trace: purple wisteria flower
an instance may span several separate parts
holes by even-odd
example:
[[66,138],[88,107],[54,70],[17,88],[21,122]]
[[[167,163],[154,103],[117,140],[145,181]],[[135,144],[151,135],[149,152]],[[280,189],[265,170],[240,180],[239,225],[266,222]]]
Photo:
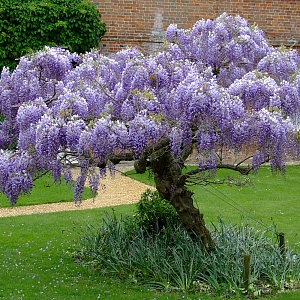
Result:
[[57,47],[48,47],[22,58],[13,73],[4,67],[0,79],[0,190],[15,204],[20,194],[27,192],[32,188],[32,175],[42,171],[51,171],[55,179],[59,181],[62,174],[66,182],[72,182],[72,175],[68,164],[75,164],[81,168],[74,187],[74,201],[80,203],[85,183],[89,182],[91,189],[95,194],[107,169],[114,171],[113,163],[121,155],[136,159],[147,155],[163,144],[177,162],[185,159],[193,148],[197,153],[199,168],[214,172],[222,162],[222,153],[228,151],[235,153],[245,150],[252,160],[253,170],[257,170],[264,162],[269,161],[272,169],[284,170],[286,156],[292,153],[299,153],[299,123],[300,101],[300,58],[296,51],[269,46],[262,31],[239,16],[233,17],[225,13],[213,20],[199,20],[191,29],[181,29],[175,24],[169,26],[166,32],[166,42],[162,51],[145,56],[139,49],[126,49],[105,57],[100,51],[93,50],[80,56]]
[[9,200],[11,205],[14,206],[16,203],[20,195],[27,193],[32,189],[33,184],[31,175],[27,171],[30,167],[30,156],[26,153],[20,153],[20,155],[11,155],[11,153],[1,152],[0,159],[0,190]]
[[279,83],[283,81],[289,81],[290,77],[294,74],[299,70],[300,64],[300,60],[299,55],[297,50],[288,50],[279,48],[281,49],[277,50],[274,49],[267,55],[261,59],[257,66],[257,70],[261,72],[265,72],[266,73]]

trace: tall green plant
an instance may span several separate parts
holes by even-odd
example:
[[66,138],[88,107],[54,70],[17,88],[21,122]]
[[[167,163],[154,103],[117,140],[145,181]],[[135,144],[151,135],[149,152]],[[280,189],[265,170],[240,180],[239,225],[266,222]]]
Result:
[[29,0],[4,0],[0,2],[0,70],[4,65],[13,68],[16,66],[18,58],[30,52],[42,49],[45,45],[50,46],[60,46],[65,47],[73,52],[82,53],[98,46],[101,39],[105,32],[105,25],[100,19],[100,15],[94,5],[87,0],[51,0],[47,1]]

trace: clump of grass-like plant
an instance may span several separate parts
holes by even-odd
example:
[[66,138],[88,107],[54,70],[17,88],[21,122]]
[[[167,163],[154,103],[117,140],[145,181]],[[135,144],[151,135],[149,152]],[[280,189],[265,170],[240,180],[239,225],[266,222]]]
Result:
[[[262,231],[244,224],[239,226],[227,225],[221,220],[212,229],[212,233],[216,246],[214,251],[208,252],[202,246],[200,241],[192,240],[178,222],[176,218],[170,220],[154,230],[154,223],[148,223],[147,212],[138,205],[137,213],[133,216],[124,216],[118,217],[113,213],[105,215],[97,226],[90,225],[82,229],[79,249],[75,253],[75,260],[91,267],[102,275],[109,275],[138,284],[146,285],[150,288],[168,291],[201,292],[215,294],[238,294],[246,292],[255,295],[272,293],[278,290],[296,287],[300,280],[300,254],[290,249],[285,250],[285,256],[278,245],[271,236],[268,230]],[[251,254],[251,274],[249,287],[246,291],[243,287],[243,256],[247,253]],[[148,203],[153,196],[155,206],[159,205],[158,194],[148,192],[141,197],[149,204],[151,214],[153,215],[153,206]],[[167,205],[165,200],[160,199],[163,208]],[[145,218],[147,222],[142,222]]]
[[[216,244],[216,249],[212,252],[203,260],[206,267],[206,272],[200,275],[200,282],[206,282],[214,291],[227,293],[250,292],[256,295],[273,293],[275,291],[298,287],[300,279],[300,253],[295,253],[293,249],[286,249],[284,256],[277,241],[277,234],[271,230],[263,230],[243,224],[237,226],[227,225],[220,219],[218,224],[213,231],[213,237]],[[243,275],[244,270],[243,259],[245,254],[251,254],[250,284],[246,292],[243,287]]]

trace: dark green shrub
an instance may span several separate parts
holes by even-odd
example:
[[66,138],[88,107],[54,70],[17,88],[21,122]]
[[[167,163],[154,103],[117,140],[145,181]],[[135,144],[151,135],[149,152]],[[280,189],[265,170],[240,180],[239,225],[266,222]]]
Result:
[[157,191],[153,192],[148,188],[142,195],[140,200],[137,204],[137,211],[135,215],[135,219],[138,224],[145,229],[150,232],[158,232],[167,227],[171,226],[175,226],[177,227],[180,223],[180,219],[178,215],[173,207],[169,202],[164,199],[160,197]]
[[13,68],[17,65],[17,59],[26,54],[41,49],[45,46],[59,46],[64,47],[73,52],[82,53],[98,46],[101,38],[105,32],[105,25],[100,19],[100,15],[95,6],[87,0],[49,0],[45,1],[29,0],[1,0],[0,7],[0,71],[4,65]]

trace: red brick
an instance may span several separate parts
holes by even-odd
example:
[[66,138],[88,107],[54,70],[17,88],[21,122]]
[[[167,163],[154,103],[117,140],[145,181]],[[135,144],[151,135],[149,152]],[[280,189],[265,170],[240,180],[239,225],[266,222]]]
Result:
[[257,23],[260,28],[265,31],[267,36],[275,45],[284,42],[288,45],[288,41],[292,38],[297,41],[296,46],[300,48],[300,0],[217,0],[165,0],[163,1],[141,0],[137,2],[132,0],[90,0],[99,10],[101,14],[101,19],[106,23],[107,31],[100,44],[106,44],[106,47],[100,47],[103,51],[108,52],[116,51],[120,50],[120,46],[137,46],[143,48],[146,52],[151,51],[152,43],[156,48],[157,44],[150,40],[156,26],[162,26],[161,30],[162,34],[170,23],[177,23],[180,28],[190,28],[197,20],[201,19],[214,18],[224,12],[235,15],[238,14],[247,19],[249,23]]

